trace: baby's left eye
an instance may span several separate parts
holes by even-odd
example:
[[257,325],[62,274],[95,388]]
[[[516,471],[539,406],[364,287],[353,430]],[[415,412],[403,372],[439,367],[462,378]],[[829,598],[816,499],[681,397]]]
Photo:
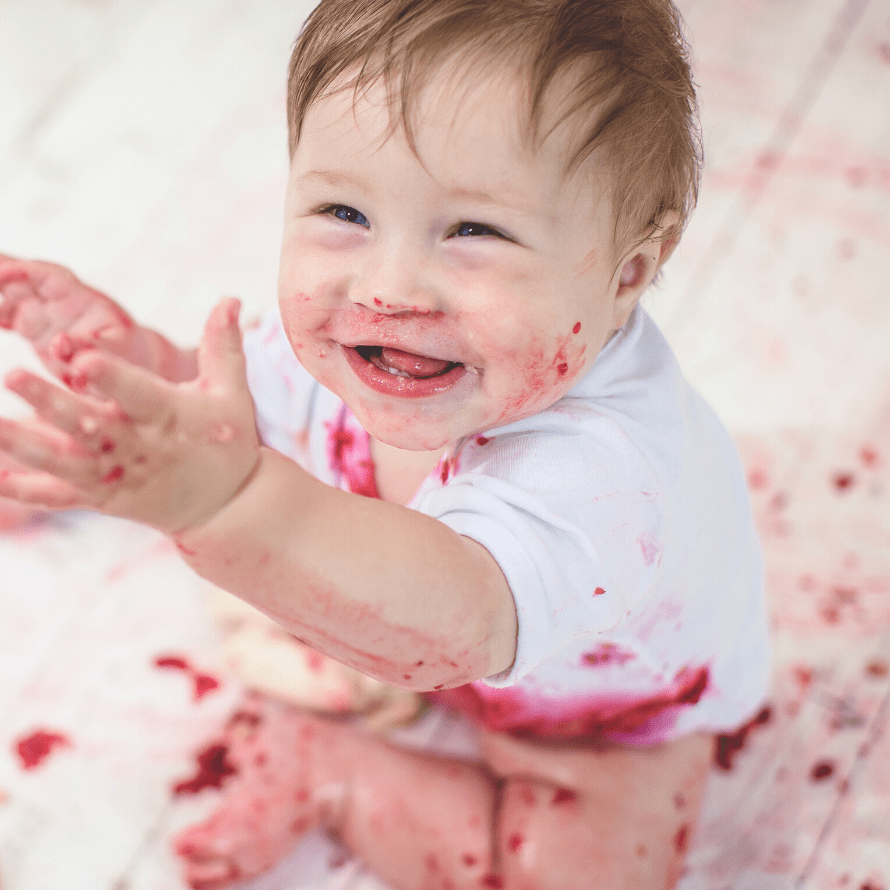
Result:
[[454,236],[459,237],[468,237],[491,236],[502,238],[506,237],[498,230],[485,224],[476,222],[463,222],[458,225],[454,231]]

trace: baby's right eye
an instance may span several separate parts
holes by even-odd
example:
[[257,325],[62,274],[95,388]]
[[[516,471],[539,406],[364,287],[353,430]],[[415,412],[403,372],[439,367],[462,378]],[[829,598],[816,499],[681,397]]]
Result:
[[371,228],[367,219],[361,212],[350,206],[334,204],[322,208],[320,212],[329,214],[343,221],[360,225],[366,228]]

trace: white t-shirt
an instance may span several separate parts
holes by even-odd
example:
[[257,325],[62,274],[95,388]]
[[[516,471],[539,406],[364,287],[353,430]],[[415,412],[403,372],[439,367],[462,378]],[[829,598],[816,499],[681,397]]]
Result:
[[[596,738],[647,745],[696,730],[720,732],[734,729],[762,705],[769,679],[769,649],[762,562],[741,464],[729,435],[708,406],[683,378],[673,353],[646,312],[637,307],[625,327],[608,342],[586,376],[553,406],[531,417],[454,443],[437,469],[425,481],[409,505],[484,545],[502,568],[516,603],[519,625],[517,656],[510,671],[432,696],[491,729],[538,737]],[[249,380],[263,442],[293,458],[324,482],[369,496],[376,493],[367,436],[342,401],[311,378],[294,357],[275,312],[245,338]]]

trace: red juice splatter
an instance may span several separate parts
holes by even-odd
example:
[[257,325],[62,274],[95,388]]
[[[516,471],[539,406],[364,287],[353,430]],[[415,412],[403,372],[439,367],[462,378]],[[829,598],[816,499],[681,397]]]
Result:
[[612,643],[603,643],[590,652],[584,654],[582,660],[585,665],[594,666],[609,664],[622,665],[635,658],[635,654]]
[[110,453],[114,451],[116,447],[115,442],[108,438],[103,438],[100,446],[102,453]]
[[476,857],[470,854],[463,854],[462,859],[463,863],[468,867],[474,866],[478,861]]
[[188,672],[191,668],[187,660],[179,656],[159,656],[154,661],[155,667],[162,668],[176,669]]
[[568,363],[563,362],[557,365],[557,369],[558,373],[562,376],[568,372]]
[[24,770],[34,769],[41,765],[48,756],[55,750],[62,747],[73,747],[70,740],[65,734],[41,729],[24,738],[20,739],[16,744],[16,750]]
[[486,437],[478,434],[475,438],[476,443],[481,446],[483,446],[489,443],[490,439]]
[[605,594],[606,591],[602,588],[601,587],[597,587],[594,591],[594,596],[599,596]]
[[581,323],[579,320],[573,327],[573,332],[574,334],[578,334],[580,332],[581,328]]
[[517,852],[524,843],[524,838],[518,834],[512,834],[508,840],[508,847],[511,852]]
[[769,723],[772,718],[772,707],[766,706],[753,718],[732,734],[720,734],[715,737],[715,762],[717,766],[726,771],[733,770],[735,756],[744,746],[751,731],[757,727]]
[[199,700],[209,693],[216,690],[220,687],[220,682],[213,676],[206,674],[196,674],[193,676],[194,688],[194,699]]
[[835,771],[835,766],[831,761],[823,760],[816,763],[811,770],[810,774],[812,781],[823,781],[833,775]]
[[228,746],[220,744],[212,744],[197,754],[197,770],[192,778],[176,783],[173,788],[174,796],[196,794],[207,788],[221,788],[228,778],[238,773],[238,768],[227,759]]

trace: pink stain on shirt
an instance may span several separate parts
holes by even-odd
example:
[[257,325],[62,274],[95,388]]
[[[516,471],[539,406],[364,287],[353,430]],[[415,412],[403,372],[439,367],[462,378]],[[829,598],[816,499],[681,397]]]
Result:
[[582,660],[584,665],[589,666],[614,665],[622,665],[635,658],[635,654],[631,651],[624,649],[612,643],[602,643],[590,652],[584,654]]
[[492,688],[473,683],[427,695],[431,700],[461,712],[471,720],[493,732],[507,732],[521,737],[577,739],[603,739],[634,744],[648,744],[668,738],[677,717],[686,707],[696,704],[708,688],[710,675],[707,667],[683,669],[666,688],[649,695],[615,694],[580,694],[572,697],[554,698],[545,697],[518,686],[507,688]]
[[344,403],[335,422],[326,424],[327,430],[327,454],[329,466],[334,474],[340,478],[351,492],[369,497],[379,497],[370,447],[370,436],[358,423]]
[[637,542],[640,548],[644,564],[648,566],[652,565],[660,555],[661,551],[661,545],[653,535],[648,532],[644,532],[637,538]]

